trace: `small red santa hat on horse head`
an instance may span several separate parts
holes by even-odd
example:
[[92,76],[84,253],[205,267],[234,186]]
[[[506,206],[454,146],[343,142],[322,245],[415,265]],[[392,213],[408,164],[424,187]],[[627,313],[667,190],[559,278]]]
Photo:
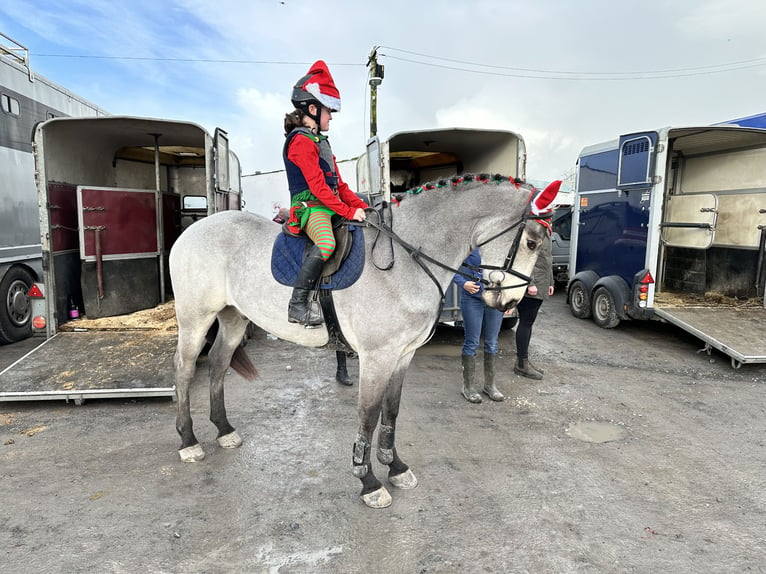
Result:
[[311,67],[307,74],[300,78],[293,87],[292,102],[295,107],[305,112],[310,104],[320,104],[334,112],[339,112],[341,108],[340,94],[326,64],[323,60],[318,60]]
[[555,180],[546,186],[544,190],[538,193],[530,202],[530,215],[534,219],[546,219],[551,217],[555,208],[554,200],[558,193],[562,184],[562,180]]

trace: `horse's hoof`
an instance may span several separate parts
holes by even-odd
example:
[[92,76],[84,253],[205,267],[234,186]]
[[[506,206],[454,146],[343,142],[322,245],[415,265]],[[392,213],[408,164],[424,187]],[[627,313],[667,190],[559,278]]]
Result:
[[217,443],[220,447],[225,448],[236,448],[242,445],[242,439],[238,434],[236,430],[232,431],[232,432],[217,438]]
[[380,488],[367,494],[362,494],[362,499],[367,506],[371,508],[386,508],[392,504],[392,498],[385,487],[381,486]]
[[412,471],[409,469],[404,472],[397,475],[389,476],[389,480],[393,486],[402,489],[413,489],[418,485],[418,481],[416,477]]
[[205,457],[205,453],[203,449],[199,443],[194,445],[180,449],[179,452],[180,457],[183,462],[197,462],[203,460]]

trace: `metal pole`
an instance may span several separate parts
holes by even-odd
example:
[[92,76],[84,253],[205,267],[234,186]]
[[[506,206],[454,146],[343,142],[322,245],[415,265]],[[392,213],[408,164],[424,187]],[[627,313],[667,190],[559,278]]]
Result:
[[158,140],[161,134],[149,134],[154,136],[155,143],[154,148],[156,203],[156,223],[157,243],[159,255],[158,259],[159,267],[160,295],[160,302],[165,304],[165,276],[164,253],[164,236],[162,210],[163,210],[162,194],[160,184],[160,152]]
[[369,72],[370,96],[370,138],[374,137],[377,133],[377,87],[381,84],[385,67],[377,63],[377,46],[372,49],[367,64],[370,70]]

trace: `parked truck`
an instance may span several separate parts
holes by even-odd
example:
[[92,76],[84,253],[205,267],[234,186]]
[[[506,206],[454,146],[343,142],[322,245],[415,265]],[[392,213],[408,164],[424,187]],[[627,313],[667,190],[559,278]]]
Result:
[[73,307],[90,320],[127,315],[161,305],[173,295],[166,262],[171,246],[183,230],[200,218],[217,211],[241,208],[240,166],[236,155],[230,150],[226,133],[219,129],[212,135],[195,123],[159,119],[118,116],[88,118],[53,118],[37,125],[33,133],[36,186],[43,275],[31,288],[33,328],[46,336],[44,343],[0,374],[0,400],[70,399],[77,402],[96,397],[174,396],[172,357],[175,345],[175,331],[140,327],[82,328],[83,321],[69,315]]
[[766,309],[764,305],[766,270],[766,130],[729,125],[691,127],[666,127],[658,130],[626,134],[614,140],[584,148],[578,157],[570,256],[570,277],[567,300],[573,316],[590,319],[603,328],[615,328],[621,321],[653,319],[671,323],[701,339],[708,354],[715,348],[729,356],[735,369],[745,363],[766,362]]
[[31,307],[27,293],[33,282],[42,280],[42,259],[37,192],[34,177],[34,165],[31,134],[35,124],[55,117],[72,116],[102,116],[107,114],[103,109],[53,82],[37,74],[31,69],[27,48],[0,32],[0,306],[0,344],[15,342],[31,335]]

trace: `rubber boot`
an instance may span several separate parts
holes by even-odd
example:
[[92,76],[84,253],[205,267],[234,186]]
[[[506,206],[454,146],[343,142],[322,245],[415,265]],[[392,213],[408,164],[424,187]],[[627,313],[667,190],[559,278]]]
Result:
[[499,391],[495,385],[495,372],[496,354],[492,354],[484,353],[484,378],[485,382],[483,392],[493,401],[501,402],[505,400],[505,396]]
[[296,281],[289,304],[288,315],[288,321],[292,323],[301,323],[308,327],[314,327],[322,324],[323,320],[321,314],[314,311],[308,303],[309,294],[314,288],[324,264],[320,249],[314,244],[304,260]]
[[463,375],[463,383],[462,394],[466,400],[472,403],[481,403],[483,399],[474,385],[475,370],[476,362],[476,356],[463,355],[461,356]]
[[352,383],[348,374],[347,367],[347,357],[345,352],[341,351],[336,351],[337,366],[336,375],[336,381],[340,384],[348,386],[352,386]]
[[533,370],[538,372],[542,375],[544,374],[544,370],[540,368],[535,365],[528,359],[526,361],[529,367]]
[[533,369],[531,367],[528,360],[517,357],[516,362],[514,366],[514,372],[522,376],[532,379],[539,380],[543,378],[543,376],[540,372]]

